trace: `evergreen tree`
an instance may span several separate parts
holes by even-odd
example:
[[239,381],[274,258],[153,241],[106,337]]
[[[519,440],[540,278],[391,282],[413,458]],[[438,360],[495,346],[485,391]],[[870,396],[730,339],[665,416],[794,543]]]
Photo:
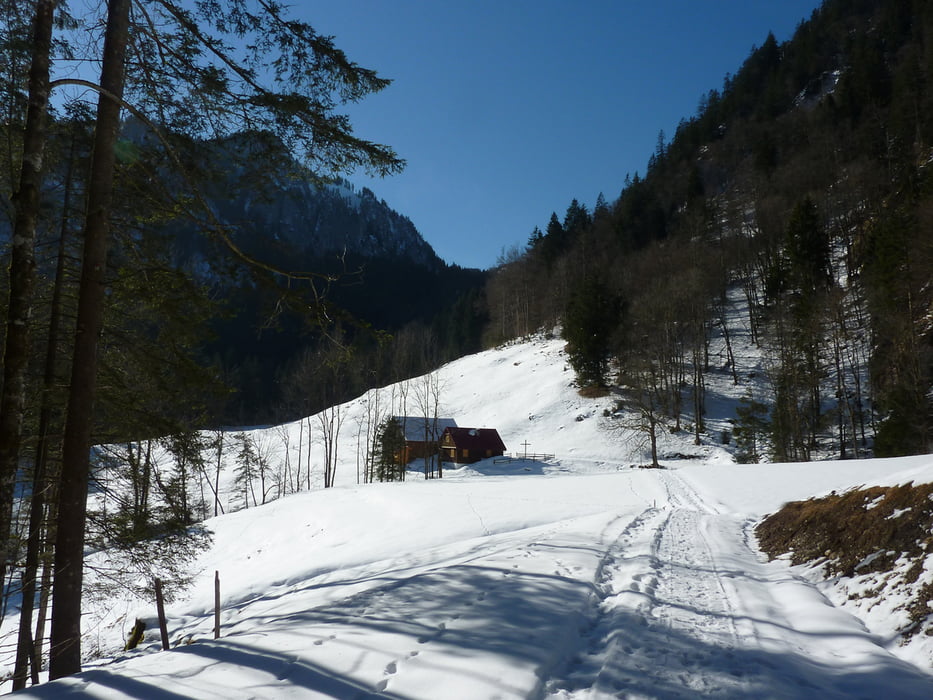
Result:
[[639,177],[637,172],[621,193],[615,209],[616,222],[615,227],[622,248],[626,251],[640,250],[652,242],[664,238],[667,232],[667,224],[665,214],[656,192],[648,181]]
[[541,243],[544,237],[544,236],[539,227],[535,226],[532,232],[529,236],[527,247],[529,250],[533,250],[537,248]]
[[248,433],[237,433],[234,437],[240,446],[235,459],[236,465],[234,483],[242,491],[243,503],[243,508],[248,508],[252,497],[253,506],[259,505],[259,501],[256,497],[254,482],[257,476],[259,468],[259,457],[254,440]]
[[792,310],[791,332],[792,338],[785,361],[797,365],[792,372],[783,371],[785,378],[792,379],[786,386],[787,394],[799,396],[803,407],[798,417],[803,423],[802,438],[810,443],[803,453],[809,456],[809,448],[815,447],[817,434],[820,428],[822,399],[821,382],[826,373],[825,362],[822,353],[825,343],[825,310],[827,299],[827,291],[831,282],[829,237],[813,201],[808,196],[792,211],[787,230],[787,249],[789,261],[789,271],[793,292],[789,302]]
[[379,482],[394,481],[403,481],[405,477],[405,463],[406,443],[404,433],[401,425],[395,417],[388,417],[377,430],[376,446],[376,477]]
[[192,493],[192,484],[196,482],[203,484],[203,476],[206,471],[204,453],[208,448],[208,440],[198,431],[183,431],[169,436],[162,441],[173,458],[172,470],[167,479],[161,482],[162,489],[170,521],[182,528],[190,526],[200,518],[207,517],[206,502],[203,493]]
[[591,226],[592,220],[585,206],[579,203],[577,199],[573,199],[566,212],[562,228],[564,232],[566,240],[566,245],[570,243]]
[[594,207],[593,218],[594,223],[606,220],[611,214],[610,208],[606,201],[604,194],[600,192],[597,197]]
[[[933,302],[933,292],[929,282],[933,268],[933,251],[929,245],[930,197],[915,215],[913,203],[905,202],[880,215],[870,229],[864,269],[874,336],[871,363],[871,383],[880,419],[874,447],[878,456],[897,456],[929,452],[933,439],[933,333],[929,330],[928,315]],[[925,213],[926,222],[917,219]]]
[[545,233],[536,249],[540,251],[545,264],[550,268],[553,266],[566,249],[567,241],[567,235],[563,226],[557,216],[556,212],[552,212]]
[[561,334],[567,342],[569,360],[576,374],[578,385],[582,388],[601,388],[607,386],[610,354],[613,342],[613,337],[621,318],[620,299],[605,283],[594,276],[583,280],[572,295],[565,312]]
[[830,265],[830,243],[827,229],[822,223],[816,206],[812,199],[808,196],[793,209],[787,227],[786,244],[791,282],[799,294],[803,303],[808,306],[812,304],[812,298],[828,286],[831,280]]
[[736,460],[740,463],[759,463],[763,456],[762,443],[768,433],[768,406],[748,394],[740,399],[740,405],[736,410],[737,417],[733,431],[736,445]]

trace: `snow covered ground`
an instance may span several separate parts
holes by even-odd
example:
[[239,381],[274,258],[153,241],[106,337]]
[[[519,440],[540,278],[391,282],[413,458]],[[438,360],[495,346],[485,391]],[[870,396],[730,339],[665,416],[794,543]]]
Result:
[[[345,405],[335,488],[308,491],[209,520],[215,543],[197,561],[195,585],[167,610],[173,650],[161,652],[155,631],[136,652],[120,652],[124,637],[138,615],[155,627],[154,605],[113,599],[84,622],[90,644],[102,654],[80,675],[25,690],[20,696],[38,698],[399,698],[556,698],[933,698],[933,640],[924,637],[901,647],[885,617],[859,619],[830,601],[826,588],[781,561],[769,562],[757,551],[752,526],[783,503],[858,485],[933,481],[933,457],[798,464],[736,465],[714,431],[704,445],[693,446],[691,435],[665,433],[661,451],[666,470],[638,469],[645,459],[643,442],[610,416],[614,399],[589,400],[577,396],[558,339],[538,338],[459,360],[441,369],[442,413],[466,427],[496,427],[512,452],[553,452],[552,462],[484,463],[447,471],[440,481],[410,476],[406,483],[357,485],[355,422],[367,406],[363,399]],[[214,571],[220,574],[223,602],[221,639],[212,639]],[[709,388],[720,405],[743,392],[724,377]],[[291,426],[290,450],[298,444],[297,426]]]

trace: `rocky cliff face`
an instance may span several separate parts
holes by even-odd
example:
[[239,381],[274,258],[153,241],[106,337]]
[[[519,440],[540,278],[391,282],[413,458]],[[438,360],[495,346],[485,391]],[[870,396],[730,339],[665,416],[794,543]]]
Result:
[[218,203],[218,210],[224,221],[236,225],[242,236],[250,238],[263,236],[270,237],[280,245],[308,258],[347,253],[368,258],[399,258],[431,268],[437,267],[441,262],[431,247],[422,237],[410,220],[392,209],[367,188],[357,191],[345,182],[329,185],[317,185],[308,180],[292,179],[281,183],[276,190],[261,197],[238,197]]

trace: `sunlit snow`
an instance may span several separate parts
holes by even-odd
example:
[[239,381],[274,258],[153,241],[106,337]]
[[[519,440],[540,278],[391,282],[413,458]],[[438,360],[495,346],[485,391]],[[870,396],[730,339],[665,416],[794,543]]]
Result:
[[[39,698],[398,698],[450,699],[517,698],[933,698],[933,643],[921,638],[901,648],[885,619],[856,619],[828,589],[782,561],[770,562],[757,551],[752,527],[765,514],[792,500],[862,485],[933,480],[933,457],[796,464],[736,465],[714,430],[696,447],[690,433],[665,433],[661,447],[662,470],[640,469],[646,459],[642,440],[613,415],[614,398],[587,400],[576,394],[559,339],[539,337],[459,360],[440,370],[441,413],[461,426],[497,428],[510,451],[554,454],[552,461],[485,462],[444,471],[443,479],[426,480],[414,470],[405,483],[357,485],[358,418],[367,408],[363,399],[346,404],[338,451],[337,488],[306,491],[208,520],[215,543],[197,562],[196,584],[167,610],[173,650],[160,651],[153,604],[113,600],[86,616],[87,648],[101,651],[81,675],[28,689],[20,696]],[[123,639],[138,615],[151,626],[142,649],[122,653]],[[711,404],[721,406],[744,391],[724,372],[721,384],[710,382]],[[221,639],[212,639],[214,571],[220,574],[223,601]],[[299,449],[299,426],[289,426],[289,449]],[[230,490],[224,495],[227,511],[239,501]],[[712,425],[727,426],[723,413],[710,415]],[[266,440],[279,444],[282,432],[269,431]]]

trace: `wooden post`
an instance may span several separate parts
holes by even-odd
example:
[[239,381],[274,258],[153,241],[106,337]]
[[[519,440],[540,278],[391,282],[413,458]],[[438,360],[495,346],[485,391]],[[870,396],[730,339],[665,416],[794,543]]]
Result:
[[170,649],[164,607],[164,603],[162,591],[162,584],[160,579],[155,578],[155,587],[157,610],[163,651]]
[[218,639],[220,636],[220,586],[219,571],[215,571],[214,600],[215,604],[214,625],[214,639]]

